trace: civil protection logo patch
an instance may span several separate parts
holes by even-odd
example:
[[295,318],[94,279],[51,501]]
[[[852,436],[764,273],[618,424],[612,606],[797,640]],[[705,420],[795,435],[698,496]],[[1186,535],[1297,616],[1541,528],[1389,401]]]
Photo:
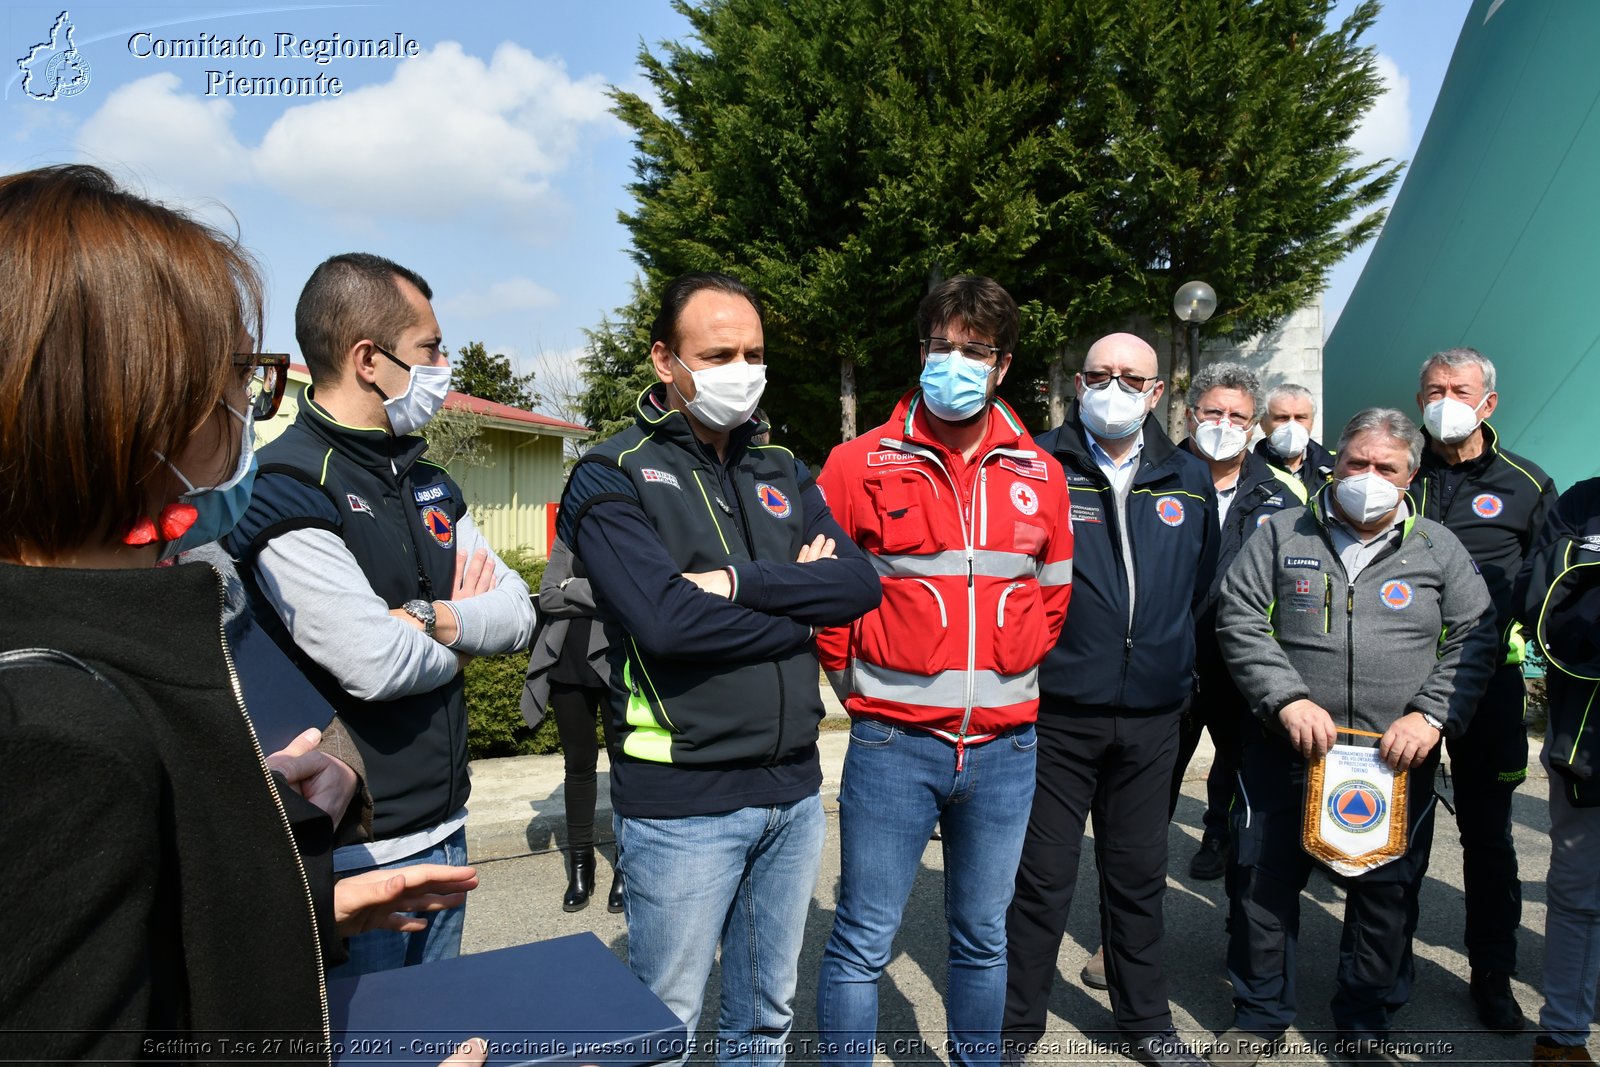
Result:
[[1471,505],[1474,514],[1482,518],[1493,518],[1501,514],[1504,508],[1504,504],[1502,498],[1494,494],[1484,493],[1473,498]]
[[1383,584],[1380,593],[1380,597],[1385,606],[1396,611],[1402,610],[1410,606],[1414,598],[1413,588],[1406,581],[1392,580]]
[[450,548],[453,544],[454,533],[453,522],[447,512],[436,506],[429,505],[421,510],[421,517],[423,524],[437,544],[444,548]]
[[1300,579],[1295,579],[1295,592],[1298,594],[1309,594],[1311,591],[1311,580],[1302,578]]
[[781,519],[789,517],[792,512],[792,505],[788,497],[774,486],[768,483],[762,482],[756,484],[756,493],[758,501],[767,512],[777,518]]
[[1020,513],[1031,516],[1037,512],[1039,507],[1039,498],[1037,494],[1032,488],[1021,482],[1013,482],[1009,491],[1010,498],[1013,504]]
[[1332,820],[1340,827],[1353,833],[1364,833],[1372,830],[1382,823],[1386,811],[1387,801],[1382,790],[1362,779],[1352,779],[1342,783],[1333,790],[1328,799],[1328,813]]
[[1185,510],[1182,500],[1174,496],[1165,496],[1158,499],[1155,503],[1156,512],[1159,519],[1168,526],[1175,527],[1181,526],[1185,517]]

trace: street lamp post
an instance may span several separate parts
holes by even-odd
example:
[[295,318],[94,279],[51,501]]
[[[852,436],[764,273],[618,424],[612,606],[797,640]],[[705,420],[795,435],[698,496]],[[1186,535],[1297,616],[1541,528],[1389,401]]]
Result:
[[1174,396],[1169,408],[1169,425],[1176,435],[1185,413],[1186,394],[1193,375],[1198,370],[1200,326],[1215,313],[1217,305],[1216,293],[1210,285],[1201,280],[1192,280],[1182,285],[1174,295],[1173,308],[1175,317],[1187,327],[1187,345],[1175,345],[1172,384]]

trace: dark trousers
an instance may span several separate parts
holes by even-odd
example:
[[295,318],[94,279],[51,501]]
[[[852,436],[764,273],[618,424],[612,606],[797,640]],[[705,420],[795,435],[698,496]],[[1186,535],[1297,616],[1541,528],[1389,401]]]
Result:
[[1178,752],[1171,781],[1169,816],[1175,811],[1182,787],[1183,778],[1204,731],[1210,732],[1215,752],[1214,759],[1206,781],[1207,806],[1202,819],[1204,837],[1226,841],[1228,834],[1228,813],[1234,796],[1240,721],[1248,712],[1233,685],[1211,686],[1203,682],[1180,724]]
[[1512,806],[1515,789],[1526,778],[1528,751],[1525,723],[1525,689],[1519,665],[1507,665],[1496,671],[1463,737],[1447,742],[1457,824],[1462,845],[1466,919],[1464,940],[1471,969],[1515,973],[1517,958],[1516,932],[1521,920],[1521,888],[1512,834]]
[[1007,925],[1007,984],[1004,1029],[1007,1042],[1030,1046],[1042,1036],[1060,948],[1073,898],[1086,819],[1093,814],[1094,843],[1101,881],[1101,926],[1112,1009],[1119,1030],[1135,1035],[1161,1031],[1172,1026],[1163,960],[1163,905],[1167,868],[1167,794],[1161,787],[1169,781],[1178,746],[1179,707],[1149,712],[1078,704],[1045,697],[1039,714],[1036,787]]
[[[1296,1013],[1295,983],[1300,897],[1316,861],[1301,848],[1306,763],[1283,738],[1249,725],[1242,728],[1238,799],[1232,816],[1236,851],[1229,924],[1228,971],[1234,990],[1235,1026],[1263,1037],[1277,1037],[1293,1024]],[[1408,1002],[1412,980],[1412,937],[1417,924],[1417,899],[1431,847],[1434,809],[1433,782],[1439,759],[1437,749],[1427,762],[1409,772],[1407,814],[1411,824],[1408,854],[1360,877],[1329,876],[1347,892],[1332,1011],[1336,1027],[1350,1037],[1377,1037],[1389,1032],[1393,1012]]]
[[602,688],[574,686],[552,681],[550,701],[564,755],[564,799],[569,849],[592,849],[594,845],[594,822],[597,799],[598,747],[595,730],[597,714],[603,724],[608,751],[614,751],[610,715],[599,715],[607,691]]

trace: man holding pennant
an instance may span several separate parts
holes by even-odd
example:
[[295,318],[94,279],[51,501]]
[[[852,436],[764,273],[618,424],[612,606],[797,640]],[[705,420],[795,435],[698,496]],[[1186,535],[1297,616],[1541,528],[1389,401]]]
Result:
[[[1427,866],[1433,819],[1433,785],[1441,738],[1461,736],[1494,668],[1498,644],[1487,588],[1469,554],[1448,528],[1419,516],[1404,491],[1419,467],[1423,438],[1411,420],[1397,410],[1374,408],[1357,413],[1340,436],[1333,479],[1314,497],[1311,508],[1278,514],[1247,542],[1222,585],[1217,639],[1255,719],[1244,724],[1239,799],[1232,814],[1238,849],[1238,891],[1231,903],[1228,969],[1234,987],[1235,1021],[1212,1054],[1214,1064],[1253,1065],[1259,1045],[1281,1035],[1294,1021],[1299,896],[1318,854],[1348,892],[1332,1011],[1342,1054],[1361,1062],[1384,1062],[1393,1012],[1409,1000],[1418,890]],[[1364,743],[1361,734],[1377,739],[1376,758],[1343,747]],[[1307,793],[1307,777],[1324,787]]]

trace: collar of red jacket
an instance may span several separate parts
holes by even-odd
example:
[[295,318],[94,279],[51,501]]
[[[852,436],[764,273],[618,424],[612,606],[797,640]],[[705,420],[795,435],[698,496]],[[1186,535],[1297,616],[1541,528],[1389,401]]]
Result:
[[[920,388],[909,391],[901,397],[888,424],[904,435],[902,439],[935,448],[948,455],[954,454],[931,433],[931,417],[925,409]],[[980,455],[996,447],[1017,447],[1027,435],[1021,420],[1005,402],[997,397],[989,407],[989,426],[978,451]],[[1027,447],[1033,447],[1030,440]]]

